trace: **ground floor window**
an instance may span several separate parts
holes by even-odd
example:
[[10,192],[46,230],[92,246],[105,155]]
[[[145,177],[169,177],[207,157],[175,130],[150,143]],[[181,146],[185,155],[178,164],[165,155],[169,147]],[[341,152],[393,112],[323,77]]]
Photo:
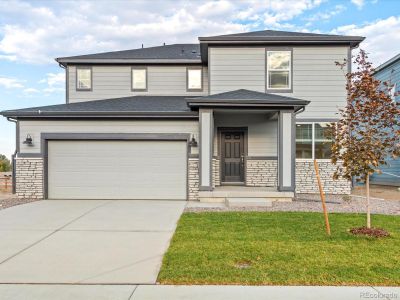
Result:
[[331,155],[331,143],[332,143],[329,132],[328,122],[312,122],[308,123],[296,123],[296,158],[309,159],[330,159]]

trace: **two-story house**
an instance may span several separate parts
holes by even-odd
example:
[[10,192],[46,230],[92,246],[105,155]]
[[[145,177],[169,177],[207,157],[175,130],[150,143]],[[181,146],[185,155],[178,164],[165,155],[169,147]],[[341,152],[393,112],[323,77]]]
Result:
[[66,104],[29,108],[2,112],[3,116],[16,123],[17,148],[15,158],[16,192],[19,197],[32,197],[54,199],[161,199],[223,201],[229,197],[250,198],[291,199],[295,193],[318,193],[312,159],[318,159],[326,193],[350,193],[350,182],[332,179],[334,167],[330,162],[330,142],[325,133],[327,124],[338,119],[338,109],[346,104],[345,76],[335,62],[350,58],[352,49],[358,46],[364,37],[289,32],[265,30],[261,31],[199,38],[199,44],[180,44],[60,58],[55,59],[66,72]]

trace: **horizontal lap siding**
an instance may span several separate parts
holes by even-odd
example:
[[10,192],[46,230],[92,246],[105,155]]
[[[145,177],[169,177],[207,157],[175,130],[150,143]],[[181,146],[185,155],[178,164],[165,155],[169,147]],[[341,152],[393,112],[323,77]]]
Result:
[[[20,152],[25,153],[41,153],[40,145],[41,133],[125,133],[188,133],[198,135],[198,121],[20,121]],[[27,146],[22,143],[28,133],[33,137],[33,146]]]
[[298,119],[305,118],[337,118],[338,109],[344,106],[346,102],[345,77],[343,72],[339,67],[335,65],[335,61],[341,62],[347,58],[348,47],[295,47],[293,50],[293,93],[286,95],[302,99],[311,101],[304,112],[298,115]]
[[123,97],[138,95],[202,95],[208,93],[208,71],[206,67],[203,68],[203,92],[186,92],[186,66],[148,66],[148,91],[144,92],[135,92],[131,91],[131,66],[93,66],[92,70],[93,74],[93,87],[92,91],[76,91],[76,67],[71,65],[68,69],[69,77],[69,103],[78,102]]
[[[384,173],[380,174],[375,173],[371,178],[371,183],[378,184],[392,185],[396,186],[400,186],[400,158],[395,159],[397,160],[388,159],[388,165],[380,166],[379,169]],[[396,91],[400,91],[400,61],[397,62],[383,69],[375,74],[375,76],[378,80],[391,82],[391,84],[396,84]],[[396,101],[400,102],[400,95],[396,96]]]
[[[345,77],[343,72],[339,67],[335,65],[335,61],[342,61],[347,58],[348,48],[344,46],[325,46],[317,47],[293,47],[293,93],[281,93],[281,95],[293,97],[311,101],[304,112],[298,115],[298,119],[305,118],[337,118],[338,109],[344,106],[346,102]],[[238,89],[247,89],[261,92],[265,92],[265,76],[266,72],[265,61],[266,51],[264,47],[243,48],[245,47],[227,48],[219,47],[217,48],[210,48],[209,57],[210,94],[230,91]]]
[[265,53],[263,48],[210,48],[209,62],[210,76],[210,94],[214,94],[233,90],[241,88],[263,92],[265,91]]

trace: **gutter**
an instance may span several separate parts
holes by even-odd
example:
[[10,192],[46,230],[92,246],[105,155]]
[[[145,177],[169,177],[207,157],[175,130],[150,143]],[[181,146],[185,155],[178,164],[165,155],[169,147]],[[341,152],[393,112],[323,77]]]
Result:
[[103,118],[107,119],[111,118],[115,119],[124,118],[144,118],[142,119],[151,118],[169,118],[198,119],[198,112],[136,112],[123,112],[123,113],[115,111],[110,112],[82,111],[70,111],[72,112],[58,111],[46,112],[38,110],[38,111],[17,112],[7,111],[1,113],[4,117],[23,118],[31,118],[35,119],[52,118],[66,119],[77,118],[84,118],[88,119]]
[[12,194],[16,194],[16,166],[15,159],[18,153],[17,148],[18,150],[18,146],[19,140],[18,138],[19,134],[18,121],[15,119],[10,118],[12,117],[7,117],[7,120],[11,122],[15,123],[16,127],[16,148],[12,156],[11,155],[12,161]]

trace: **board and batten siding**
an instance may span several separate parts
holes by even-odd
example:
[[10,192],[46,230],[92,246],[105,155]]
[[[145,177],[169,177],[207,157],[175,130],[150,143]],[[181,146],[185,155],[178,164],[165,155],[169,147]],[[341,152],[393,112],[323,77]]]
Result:
[[[346,94],[344,73],[339,67],[335,65],[335,61],[342,61],[348,57],[348,47],[344,46],[301,46],[293,48],[293,93],[282,93],[282,95],[311,101],[304,112],[298,115],[296,119],[313,118],[317,119],[326,118],[337,118],[338,109],[344,106],[346,102]],[[266,92],[266,47],[234,47],[224,48],[220,47],[216,48],[209,48],[209,62],[210,94],[213,94],[230,91],[237,89],[247,89],[262,92]]]
[[76,91],[76,66],[68,66],[68,91],[69,103],[89,101],[131,96],[138,95],[191,95],[195,96],[208,94],[208,72],[207,67],[203,67],[203,91],[198,92],[188,92],[186,88],[186,70],[187,66],[146,66],[148,82],[147,83],[148,91],[137,91],[133,92],[131,89],[131,70],[132,66],[92,66],[92,91]]
[[220,155],[218,147],[218,135],[217,133],[218,127],[248,127],[247,137],[248,156],[277,156],[278,125],[277,120],[267,120],[266,116],[262,114],[244,114],[215,114],[214,127],[214,155],[219,156]]
[[[140,121],[137,121],[20,121],[20,138],[19,145],[21,153],[40,153],[41,151],[40,147],[41,141],[41,133],[185,133],[194,134],[197,138],[199,129],[198,126],[198,122],[194,120],[187,120],[177,121],[173,120],[153,121],[146,120]],[[28,133],[33,137],[33,146],[28,146],[22,143]]]

